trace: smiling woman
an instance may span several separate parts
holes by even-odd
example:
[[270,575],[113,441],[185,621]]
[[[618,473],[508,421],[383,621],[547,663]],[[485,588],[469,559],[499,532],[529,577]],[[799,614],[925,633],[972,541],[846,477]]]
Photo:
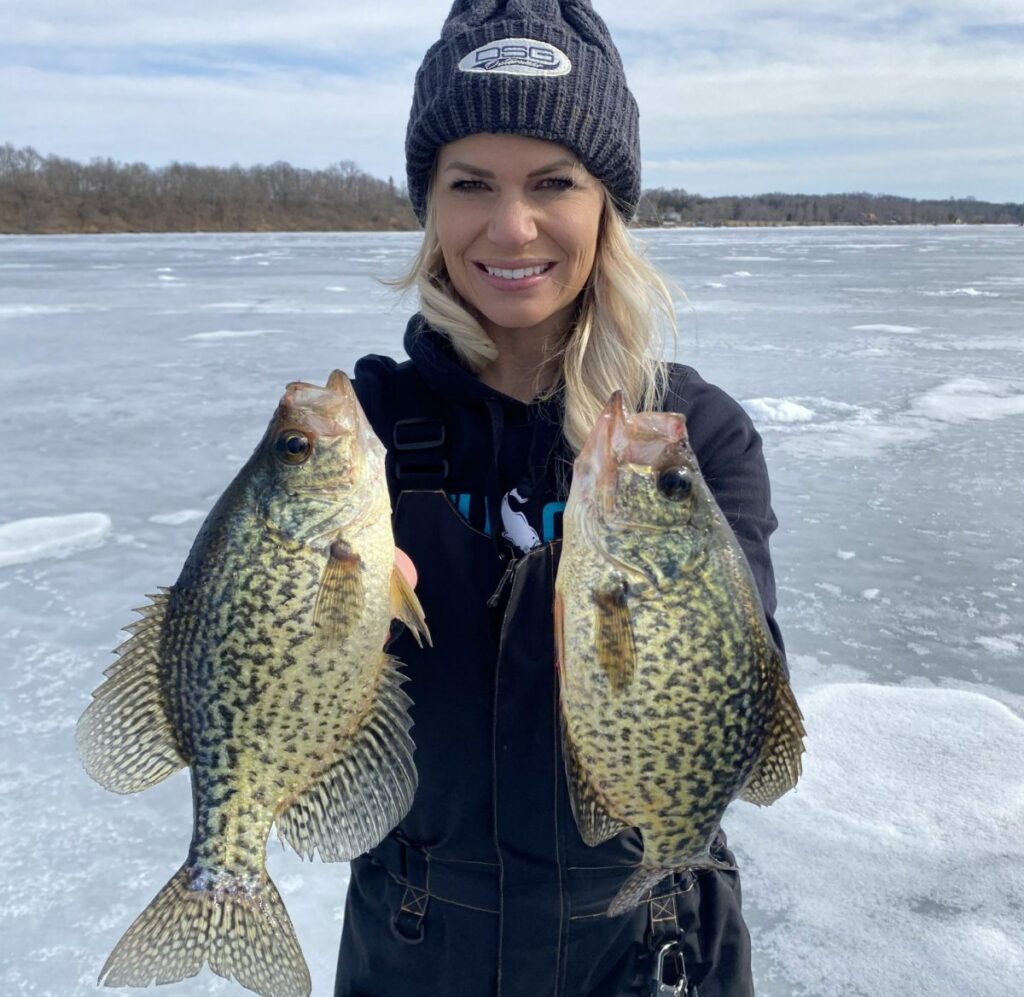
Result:
[[[477,315],[481,326],[498,350],[498,356],[527,358],[520,373],[531,373],[532,361],[550,343],[560,343],[572,322],[575,303],[587,284],[593,268],[604,201],[603,189],[564,148],[548,142],[515,135],[476,134],[445,145],[439,155],[436,179],[430,195],[435,208],[437,236],[446,271],[456,293]],[[482,380],[515,396],[517,387],[507,367],[492,362],[482,373]],[[537,384],[524,383],[525,401],[536,395]]]
[[374,429],[387,446],[396,541],[413,561],[434,645],[422,650],[404,633],[391,646],[408,671],[419,787],[410,811],[391,835],[352,864],[335,997],[623,997],[662,993],[707,997],[750,997],[750,940],[740,911],[738,873],[720,832],[713,843],[708,869],[667,875],[634,908],[611,918],[605,912],[643,854],[638,831],[627,829],[591,848],[577,826],[578,773],[563,760],[552,607],[564,509],[575,455],[615,390],[633,411],[666,407],[686,414],[688,437],[709,485],[748,558],[774,639],[775,593],[767,540],[775,525],[759,438],[740,406],[689,368],[659,361],[660,334],[673,331],[673,304],[662,279],[634,248],[627,228],[640,196],[638,112],[607,28],[586,0],[458,0],[417,76],[406,144],[409,192],[425,238],[402,285],[419,289],[421,306],[405,333],[408,362],[365,356],[356,366],[355,388]]

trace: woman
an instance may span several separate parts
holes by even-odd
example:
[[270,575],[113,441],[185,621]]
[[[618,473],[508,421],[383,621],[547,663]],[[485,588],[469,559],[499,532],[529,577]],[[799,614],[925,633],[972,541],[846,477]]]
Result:
[[[560,525],[574,455],[614,388],[623,388],[632,407],[681,410],[703,472],[747,553],[770,622],[776,601],[767,540],[775,525],[759,438],[740,406],[687,367],[655,362],[657,322],[671,322],[672,306],[660,277],[631,249],[626,226],[640,197],[637,110],[606,27],[585,0],[459,0],[418,73],[407,139],[409,192],[426,234],[411,276],[421,293],[421,311],[407,326],[405,364],[371,355],[356,366],[356,392],[388,449],[397,542],[414,561],[435,646],[421,650],[404,634],[392,646],[408,673],[420,785],[410,814],[380,846],[353,862],[335,997],[563,997],[616,997],[657,992],[742,997],[753,992],[736,872],[668,877],[637,910],[613,919],[606,906],[642,853],[638,835],[629,831],[593,849],[582,842],[571,812],[560,748],[551,610]],[[660,952],[666,977],[679,971],[678,951],[687,979],[653,990]],[[715,856],[733,861],[721,838]]]

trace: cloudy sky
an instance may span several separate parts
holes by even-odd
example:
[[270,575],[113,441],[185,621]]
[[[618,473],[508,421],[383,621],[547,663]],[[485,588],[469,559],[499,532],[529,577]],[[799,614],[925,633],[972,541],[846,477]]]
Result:
[[[618,43],[641,110],[644,186],[681,187],[704,194],[865,190],[921,197],[971,196],[996,201],[1024,201],[1024,0],[786,0],[596,0]],[[403,179],[403,134],[415,69],[450,8],[449,0],[290,0],[176,0],[171,4],[149,0],[0,0],[0,141],[80,160],[98,156],[161,165],[174,160],[220,165],[283,161],[310,168],[348,159],[376,176]]]

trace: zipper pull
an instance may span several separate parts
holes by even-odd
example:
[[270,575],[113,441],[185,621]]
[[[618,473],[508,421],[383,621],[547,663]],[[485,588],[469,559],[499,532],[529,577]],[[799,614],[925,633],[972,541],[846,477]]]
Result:
[[499,605],[504,590],[511,580],[514,575],[516,566],[516,559],[510,557],[505,570],[494,592],[487,602],[487,607],[493,609]]

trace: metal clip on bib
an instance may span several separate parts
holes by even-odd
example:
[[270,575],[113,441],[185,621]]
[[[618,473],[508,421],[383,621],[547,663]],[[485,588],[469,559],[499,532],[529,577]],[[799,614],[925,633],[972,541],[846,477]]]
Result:
[[654,997],[684,997],[687,991],[687,979],[682,955],[678,942],[672,941],[662,946],[657,953],[654,976],[651,983],[650,994]]

